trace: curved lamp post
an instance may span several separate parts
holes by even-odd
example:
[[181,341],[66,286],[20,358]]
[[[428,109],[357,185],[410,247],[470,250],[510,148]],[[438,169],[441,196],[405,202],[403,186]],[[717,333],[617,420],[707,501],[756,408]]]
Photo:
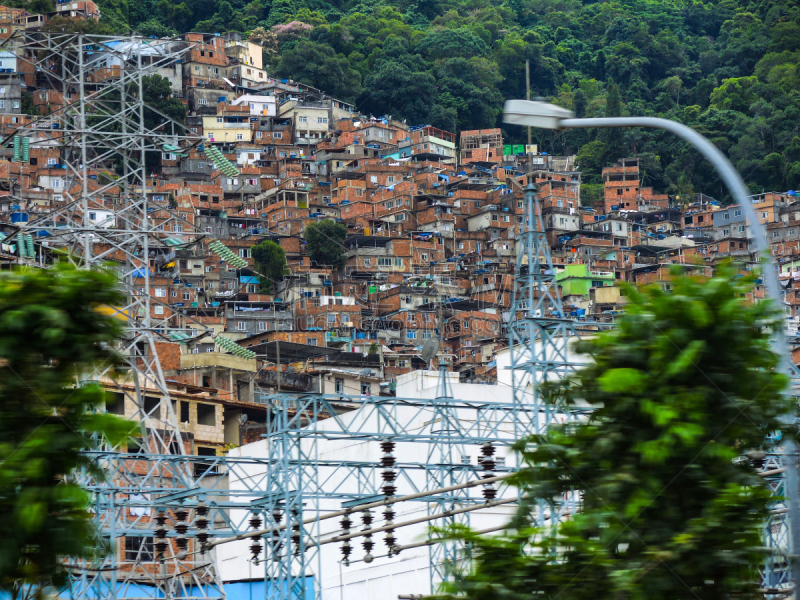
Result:
[[[768,247],[766,231],[750,201],[748,191],[737,171],[720,150],[710,141],[688,126],[663,118],[641,117],[575,118],[572,112],[562,107],[542,102],[523,100],[509,100],[505,102],[503,119],[504,123],[555,130],[586,128],[620,128],[639,127],[664,130],[674,134],[690,144],[704,156],[716,169],[734,200],[743,208],[752,232],[757,253],[765,259],[762,273],[767,293],[777,307],[782,307],[783,299],[775,265]],[[797,466],[795,462],[796,446],[787,436],[784,446],[787,458],[785,495],[789,506],[789,530],[791,570],[796,582],[800,573],[798,558],[800,551],[800,507],[798,503],[798,481]],[[787,376],[791,376],[794,369],[789,360],[783,328],[778,328],[773,335],[775,350],[780,354],[782,370]],[[795,415],[787,415],[786,420],[795,419]]]

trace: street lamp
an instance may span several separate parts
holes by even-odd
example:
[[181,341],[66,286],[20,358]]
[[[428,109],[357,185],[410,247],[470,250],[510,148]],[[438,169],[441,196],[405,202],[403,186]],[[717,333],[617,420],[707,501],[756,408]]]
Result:
[[[766,231],[749,199],[749,193],[737,171],[720,150],[707,139],[686,125],[666,119],[650,117],[631,117],[575,118],[572,112],[562,107],[542,102],[522,100],[510,100],[505,103],[503,119],[505,123],[557,130],[581,128],[615,128],[640,127],[665,130],[673,133],[693,146],[716,168],[732,197],[744,210],[751,228],[757,253],[765,257],[766,265],[763,275],[768,295],[778,307],[782,306],[783,298],[776,271],[767,243]],[[775,336],[777,347],[784,357],[787,356],[784,337],[782,333]]]
[[[739,174],[721,151],[710,141],[688,126],[667,119],[651,117],[627,117],[575,118],[574,113],[562,107],[544,102],[524,100],[507,100],[504,106],[503,122],[510,124],[556,130],[586,128],[616,128],[639,127],[664,130],[672,133],[690,144],[704,156],[716,169],[734,200],[743,208],[754,238],[756,252],[765,259],[763,276],[767,293],[777,307],[783,306],[783,297],[772,255],[768,248],[766,230],[750,201],[748,191]],[[794,458],[796,451],[795,443],[787,437],[784,446],[787,457],[786,472],[786,494],[789,506],[790,534],[792,572],[796,582],[800,580],[800,565],[797,560],[800,549],[800,507],[798,503],[798,473]],[[781,358],[782,371],[791,378],[794,368],[789,360],[783,329],[777,328],[773,335],[773,343]],[[794,415],[787,415],[787,420],[794,420]]]

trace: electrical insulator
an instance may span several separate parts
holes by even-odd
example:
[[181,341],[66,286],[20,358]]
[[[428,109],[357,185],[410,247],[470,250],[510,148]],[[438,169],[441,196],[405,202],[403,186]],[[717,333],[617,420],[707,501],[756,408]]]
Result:
[[[394,535],[394,529],[388,529],[385,533],[385,538],[384,540],[388,550],[388,557],[392,558],[393,552],[393,548],[396,543],[396,539]],[[393,525],[393,520],[395,516],[395,512],[391,506],[387,506],[384,511],[385,525],[388,526]]]
[[[495,476],[494,471],[496,463],[493,457],[495,452],[495,448],[491,442],[487,442],[482,445],[481,450],[482,456],[478,461],[484,471],[481,479],[489,479]],[[492,484],[484,484],[482,494],[487,503],[497,497],[497,491]]]
[[162,511],[159,511],[156,516],[155,519],[156,522],[159,527],[164,527],[166,524],[167,518],[166,514]]
[[208,515],[209,509],[209,507],[202,501],[198,503],[198,504],[195,508],[196,515],[199,516],[204,516]]
[[386,439],[380,444],[384,454],[381,460],[381,463],[384,469],[382,477],[385,484],[382,489],[385,496],[390,497],[396,494],[396,487],[394,484],[396,477],[396,473],[393,469],[396,463],[395,457],[392,454],[395,447],[395,443]]
[[177,547],[181,550],[186,550],[188,546],[188,539],[184,537],[176,537],[175,539],[175,543]]
[[249,524],[252,529],[259,529],[262,523],[262,519],[258,513],[253,512],[249,521]]
[[189,524],[184,521],[180,521],[174,524],[174,528],[175,532],[180,535],[184,535],[188,532],[189,528]]
[[348,533],[352,525],[352,520],[351,520],[349,515],[345,515],[342,519],[341,522],[341,526],[342,528],[345,532],[345,534]]
[[282,514],[281,510],[277,508],[275,508],[272,513],[273,519],[275,524],[277,525],[281,523],[283,515]]
[[157,557],[159,561],[164,561],[164,555],[168,547],[168,542],[161,540],[155,541],[154,547]]
[[345,540],[341,547],[341,551],[343,556],[343,560],[344,566],[349,566],[350,562],[349,561],[349,556],[353,550],[350,545],[349,540]]
[[250,547],[250,551],[252,556],[252,560],[257,566],[259,563],[259,557],[262,547],[258,540],[254,540]]
[[167,529],[162,527],[157,527],[159,528],[155,529],[154,534],[155,538],[160,539],[165,539],[167,536]]
[[206,531],[198,531],[196,535],[196,539],[200,542],[201,546],[201,552],[205,552],[205,546],[210,538],[210,534]]
[[485,484],[482,494],[486,501],[490,501],[496,498],[497,494],[497,490],[490,484]]
[[370,529],[369,528],[373,521],[373,517],[372,512],[368,509],[362,511],[362,522],[366,529]]
[[187,509],[183,508],[178,508],[175,512],[175,520],[178,521],[186,521],[187,518],[189,513]]

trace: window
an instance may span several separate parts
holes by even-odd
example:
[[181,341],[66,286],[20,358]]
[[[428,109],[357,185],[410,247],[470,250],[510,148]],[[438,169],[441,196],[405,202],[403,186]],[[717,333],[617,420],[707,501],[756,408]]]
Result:
[[733,215],[736,216],[741,216],[741,209],[735,209]]
[[317,339],[315,338],[306,338],[306,345],[313,346],[317,346]]
[[727,212],[723,213],[722,218],[724,220],[729,220],[730,215],[728,214],[730,213]]
[[223,123],[223,117],[218,117],[220,116],[216,117],[216,122],[219,123]]
[[364,395],[370,395],[370,384],[368,383],[364,383],[362,382],[360,388],[361,386],[361,394]]
[[262,139],[263,133],[264,132],[258,131],[256,133],[256,138],[258,139]]
[[744,232],[744,228],[745,229],[743,225],[741,225],[737,227],[739,232],[740,233]]
[[242,258],[249,258],[250,256],[250,249],[248,248],[240,248],[239,251],[239,257]]
[[263,321],[259,321],[258,324],[258,330],[261,331],[265,331],[268,329],[267,326],[267,322]]
[[394,266],[401,267],[402,267],[403,263],[401,258],[395,258],[394,261]]
[[273,134],[273,138],[276,139],[282,139],[282,132],[274,132]]
[[344,388],[344,379],[339,378],[335,378],[335,393],[339,394],[343,394],[345,393]]
[[237,133],[236,136],[236,140],[239,141],[243,141],[244,137],[243,134],[239,133]]
[[416,332],[414,331],[408,331],[407,334],[407,338],[410,339],[415,339],[416,337]]
[[[428,256],[427,253],[421,253],[421,259],[422,261],[426,261],[428,260]],[[459,248],[463,248],[463,243],[459,243]]]
[[378,257],[378,265],[379,267],[384,266],[392,266],[392,259],[387,257],[386,258],[382,257]]
[[364,257],[363,260],[363,265],[366,266],[371,266],[371,258],[367,257]]
[[504,222],[510,222],[510,216],[508,215],[503,215],[503,218]]
[[216,405],[197,403],[197,421],[198,425],[212,426],[216,425]]
[[327,322],[330,323],[335,323],[336,321],[337,314],[335,313],[329,313],[327,316]]
[[308,119],[308,117],[306,116],[299,116],[298,118],[298,122],[303,123],[307,123]]
[[727,229],[723,229],[723,236],[726,236],[730,235],[730,230],[726,228]]
[[[133,562],[154,562],[155,558],[154,545],[154,539],[151,537],[139,537],[125,536],[125,560]],[[139,511],[143,509],[131,509]]]
[[206,105],[208,104],[208,100],[204,98],[201,98],[197,100],[198,105]]
[[164,307],[160,305],[156,305],[154,308],[154,314],[157,315],[163,315],[164,313]]
[[492,221],[498,221],[498,215],[496,214],[492,214]]
[[318,124],[327,124],[328,120],[328,118],[326,117],[318,117]]
[[190,292],[183,292],[183,300],[186,301],[190,300],[191,299],[191,295]]
[[237,330],[241,331],[245,331],[246,329],[246,322],[242,321],[237,321]]
[[52,187],[55,188],[60,188],[61,186],[61,180],[59,179],[54,179],[52,183]]
[[57,159],[55,158],[48,158],[47,160],[47,164],[50,165],[56,165],[57,163]]
[[182,232],[182,225],[180,224],[175,224],[173,228],[174,232],[178,233]]
[[155,288],[155,297],[160,298],[166,297],[166,289],[164,288]]

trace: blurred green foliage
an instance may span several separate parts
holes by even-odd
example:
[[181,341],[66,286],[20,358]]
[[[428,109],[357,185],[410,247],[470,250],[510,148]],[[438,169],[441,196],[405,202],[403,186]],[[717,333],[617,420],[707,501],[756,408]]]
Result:
[[[777,371],[779,357],[769,348],[769,325],[781,326],[775,310],[768,302],[750,303],[754,277],[740,277],[732,267],[724,265],[712,279],[675,274],[668,294],[658,285],[639,291],[628,288],[629,307],[615,329],[578,344],[593,360],[570,382],[553,387],[551,400],[557,397],[572,405],[588,402],[595,408],[588,420],[554,427],[545,435],[521,441],[517,446],[525,465],[513,480],[524,500],[504,535],[482,537],[461,530],[456,535],[472,542],[475,565],[445,591],[460,597],[487,600],[547,597],[565,600],[607,598],[654,600],[757,598],[755,568],[764,561],[761,536],[770,494],[745,453],[764,448],[768,434],[778,429],[788,436],[796,433],[782,424],[781,417],[793,410],[793,403],[782,394],[788,379]],[[582,494],[582,507],[552,529],[537,530],[533,516],[537,506],[576,492]]]
[[53,586],[57,588],[66,582],[65,557],[88,558],[106,551],[93,526],[89,507],[92,497],[69,476],[78,468],[92,472],[93,464],[83,451],[96,447],[98,438],[116,445],[133,432],[133,423],[103,412],[104,392],[98,384],[84,380],[93,370],[114,366],[118,358],[113,349],[122,322],[97,310],[99,306],[122,303],[114,276],[105,271],[81,270],[61,264],[52,270],[19,270],[0,274],[0,540],[0,590],[17,597]]

